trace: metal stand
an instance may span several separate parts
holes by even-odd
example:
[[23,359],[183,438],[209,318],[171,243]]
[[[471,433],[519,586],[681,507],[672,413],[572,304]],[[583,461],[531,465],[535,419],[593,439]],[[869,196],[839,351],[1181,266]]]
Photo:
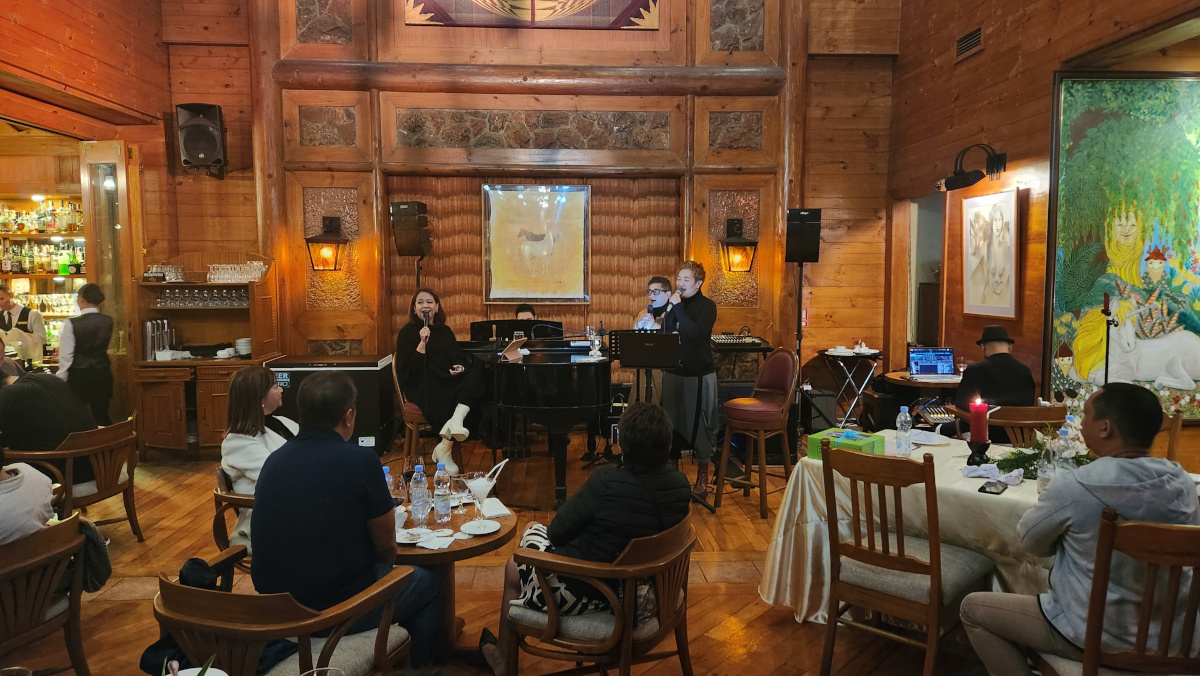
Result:
[[[1109,359],[1110,337],[1111,329],[1118,325],[1118,320],[1112,316],[1112,312],[1108,307],[1102,308],[1102,314],[1106,317],[1105,324],[1105,350],[1104,373],[1104,383],[1108,385],[1109,379]],[[1105,296],[1107,301],[1108,294],[1106,292]]]
[[[855,355],[847,355],[845,359],[855,359],[853,369],[847,366],[842,356],[838,355],[831,355],[825,350],[823,355],[831,374],[836,380],[839,376],[832,365],[836,363],[840,368],[845,379],[836,396],[836,400],[839,404],[844,400],[849,400],[846,411],[838,427],[844,427],[853,416],[855,409],[859,406],[866,389],[869,385],[882,356],[882,351],[869,356]],[[864,363],[870,364],[865,377],[861,382],[856,382],[855,377],[859,372]]]

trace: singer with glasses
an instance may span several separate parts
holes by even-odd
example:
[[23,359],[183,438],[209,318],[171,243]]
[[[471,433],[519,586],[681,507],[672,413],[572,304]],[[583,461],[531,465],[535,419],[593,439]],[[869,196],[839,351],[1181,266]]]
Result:
[[484,393],[480,370],[472,367],[471,358],[460,349],[454,333],[446,323],[446,316],[438,296],[431,288],[420,288],[411,299],[409,321],[398,333],[396,347],[397,374],[404,396],[420,408],[424,417],[442,438],[433,451],[434,462],[444,462],[450,475],[460,471],[452,457],[453,443],[468,438],[467,417]]
[[664,276],[655,276],[650,279],[647,289],[648,304],[645,312],[640,314],[634,325],[634,329],[656,331],[661,330],[661,319],[667,310],[672,290],[671,282]]

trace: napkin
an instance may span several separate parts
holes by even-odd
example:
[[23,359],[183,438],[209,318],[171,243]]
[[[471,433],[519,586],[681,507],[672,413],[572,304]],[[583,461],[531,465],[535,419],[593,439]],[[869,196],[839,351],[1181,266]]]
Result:
[[428,549],[435,550],[447,548],[454,542],[454,538],[452,537],[439,537],[429,538],[420,542],[418,542],[416,546]]
[[977,466],[965,466],[962,471],[964,477],[969,478],[983,478],[1002,482],[1009,485],[1018,485],[1023,482],[1024,474],[1024,470],[1019,468],[1002,475],[999,470],[996,464],[989,463]]
[[484,517],[490,519],[511,515],[511,513],[502,503],[498,498],[492,497],[488,497],[484,502],[482,506],[482,512]]

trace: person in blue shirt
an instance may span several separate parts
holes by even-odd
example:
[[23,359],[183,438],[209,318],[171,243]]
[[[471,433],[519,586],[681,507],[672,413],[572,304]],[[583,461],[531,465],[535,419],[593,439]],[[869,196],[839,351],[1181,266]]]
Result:
[[[265,459],[255,491],[251,576],[258,593],[290,593],[299,603],[317,610],[325,610],[365,590],[389,572],[396,557],[394,502],[385,482],[381,464],[372,450],[349,443],[355,424],[356,389],[350,377],[340,372],[323,372],[307,377],[298,390],[299,433]],[[416,566],[413,575],[397,594],[393,619],[410,633],[412,640],[411,661],[415,667],[428,663],[439,616],[437,576]],[[358,621],[350,633],[378,628],[380,609]]]

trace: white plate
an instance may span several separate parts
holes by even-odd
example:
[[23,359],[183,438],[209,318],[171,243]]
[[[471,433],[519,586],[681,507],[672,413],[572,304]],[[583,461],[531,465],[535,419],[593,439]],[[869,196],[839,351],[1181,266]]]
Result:
[[[424,540],[433,538],[435,536],[426,529],[412,529],[405,531],[397,531],[396,536],[396,540],[398,544],[407,545],[414,545]],[[419,532],[424,530],[427,532]]]
[[950,439],[944,435],[938,434],[924,430],[911,430],[911,441],[924,446],[939,446],[949,444]]
[[471,535],[484,535],[496,532],[502,527],[498,522],[490,520],[482,520],[478,521],[469,521],[462,525],[460,530]]
[[836,356],[853,356],[856,354],[850,350],[840,351],[833,349],[827,349],[825,354]]
[[451,537],[454,533],[453,529],[447,528],[443,528],[432,531],[432,535],[436,537]]

